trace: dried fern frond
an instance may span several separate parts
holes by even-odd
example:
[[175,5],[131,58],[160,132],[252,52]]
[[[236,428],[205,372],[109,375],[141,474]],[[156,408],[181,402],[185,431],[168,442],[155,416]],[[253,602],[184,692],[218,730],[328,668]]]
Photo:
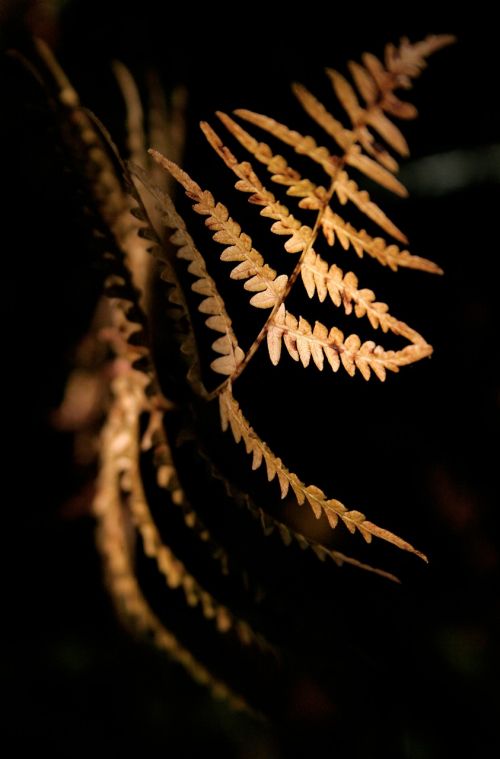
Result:
[[[94,509],[110,590],[122,615],[183,664],[197,678],[241,708],[248,707],[243,691],[237,694],[165,627],[150,605],[134,557],[149,559],[163,590],[177,592],[185,607],[197,607],[194,615],[218,641],[224,632],[240,656],[257,653],[260,658],[276,654],[245,607],[236,611],[225,595],[197,570],[198,551],[222,584],[228,583],[239,564],[230,538],[220,540],[220,516],[211,514],[210,486],[222,493],[221,502],[241,505],[244,540],[258,518],[266,535],[277,533],[285,547],[293,543],[341,566],[347,564],[393,581],[398,578],[302,534],[235,484],[234,478],[216,465],[202,428],[216,418],[209,404],[217,399],[222,430],[230,430],[236,443],[243,442],[253,470],[265,467],[268,481],[278,480],[281,499],[293,495],[297,506],[307,505],[318,520],[324,516],[332,530],[341,524],[370,544],[374,537],[426,561],[426,555],[405,540],[298,477],[266,443],[243,412],[234,392],[237,381],[264,342],[272,365],[279,364],[284,352],[303,367],[314,366],[381,379],[432,354],[432,348],[419,331],[391,313],[388,306],[355,272],[329,256],[352,249],[360,259],[367,255],[393,271],[406,268],[441,274],[438,264],[407,250],[407,237],[361,184],[365,179],[403,198],[408,192],[396,176],[399,158],[408,155],[408,143],[393,118],[415,118],[416,108],[399,98],[399,89],[407,90],[425,66],[427,57],[454,40],[443,34],[413,44],[404,38],[398,46],[386,45],[383,62],[369,53],[348,65],[352,81],[333,69],[326,69],[342,118],[301,83],[292,89],[304,112],[325,135],[318,140],[266,115],[243,109],[217,115],[236,153],[209,122],[199,125],[222,170],[234,175],[234,186],[269,224],[268,244],[254,233],[250,223],[241,224],[231,206],[180,167],[182,94],[168,108],[156,75],[149,75],[145,107],[134,77],[121,62],[113,66],[125,105],[129,164],[124,162],[101,121],[81,107],[78,95],[48,48],[38,41],[38,53],[51,81],[71,160],[84,181],[88,211],[103,268],[103,293],[109,300],[109,323],[104,331],[113,353],[107,417],[101,434],[100,465]],[[229,278],[241,281],[251,306],[263,314],[260,329],[245,351],[233,322],[210,260],[190,224],[180,215],[167,190],[179,183],[214,241],[221,261],[229,263]],[[289,297],[298,283],[312,303],[331,307],[334,317],[308,321]],[[199,345],[206,340],[193,311],[201,312],[213,353],[209,366],[220,382],[209,393],[202,378]],[[192,473],[175,431],[192,428],[194,456],[201,461],[203,482],[191,482]],[[394,350],[337,325],[347,319],[376,332],[382,341],[392,334],[403,345]],[[166,283],[165,303],[150,302],[154,274]],[[367,229],[357,229],[349,215],[351,206],[363,216]],[[172,519],[173,533],[162,528],[161,505]],[[318,182],[306,176],[308,164],[325,177]],[[277,254],[270,266],[269,247],[274,244]],[[297,402],[311,403],[310,397],[297,397]],[[302,174],[294,165],[299,155]],[[258,138],[268,134],[270,145]]]
[[[369,542],[374,534],[399,547],[425,557],[405,541],[368,521],[360,511],[350,511],[337,500],[327,499],[321,490],[303,485],[264,444],[244,419],[232,394],[232,386],[265,338],[272,364],[279,364],[283,344],[291,357],[306,366],[312,361],[322,371],[326,360],[335,372],[342,365],[351,376],[358,370],[367,381],[373,373],[382,381],[387,374],[432,354],[432,348],[418,332],[390,314],[386,303],[378,301],[372,289],[358,287],[358,276],[324,260],[313,248],[321,230],[331,247],[338,241],[345,250],[352,246],[360,257],[365,252],[396,271],[399,265],[439,273],[437,265],[353,226],[330,205],[336,197],[342,206],[349,200],[387,233],[405,243],[406,237],[347,173],[346,167],[355,168],[386,188],[405,196],[405,189],[393,174],[399,167],[387,150],[379,148],[368,128],[375,128],[391,148],[404,155],[408,147],[397,127],[383,113],[397,110],[396,89],[409,86],[410,78],[420,74],[426,56],[452,41],[452,37],[432,37],[414,46],[403,40],[399,49],[386,48],[386,69],[372,57],[365,58],[366,68],[352,64],[355,82],[368,105],[362,109],[350,84],[338,72],[328,71],[334,90],[351,121],[351,129],[343,126],[304,86],[294,85],[294,91],[305,110],[343,150],[338,157],[312,139],[269,117],[239,109],[236,114],[320,165],[329,179],[328,188],[318,186],[291,167],[284,157],[273,153],[267,144],[258,141],[225,113],[218,114],[222,122],[241,145],[266,166],[274,182],[287,188],[287,194],[299,198],[299,207],[317,212],[314,225],[302,223],[263,183],[248,160],[240,162],[206,121],[199,125],[212,148],[237,178],[236,189],[249,195],[250,204],[260,207],[260,215],[272,219],[271,232],[287,238],[283,246],[287,253],[300,254],[292,273],[287,276],[270,267],[226,207],[168,158],[151,148],[151,157],[181,184],[196,213],[203,215],[214,240],[225,247],[220,260],[238,262],[231,272],[231,278],[245,280],[245,289],[258,292],[250,300],[251,305],[271,311],[246,355],[223,364],[229,377],[211,396],[219,396],[223,428],[230,424],[236,441],[243,439],[253,458],[254,468],[265,462],[270,480],[278,476],[283,497],[291,486],[300,504],[307,500],[318,518],[324,512],[333,528],[341,519],[352,532],[359,531]],[[290,312],[284,303],[298,278],[302,281],[309,297],[324,301],[328,295],[335,306],[358,318],[366,317],[372,327],[405,338],[409,344],[399,350],[387,350],[370,339],[363,342],[356,333],[346,336],[338,327],[327,327],[317,320],[313,327],[307,320]],[[180,228],[164,200],[164,217],[171,228]],[[210,294],[208,303],[220,313],[220,303]],[[226,348],[237,343],[226,333],[223,341]],[[200,285],[208,295],[214,291],[206,284]],[[401,110],[408,117],[411,111],[403,106]]]

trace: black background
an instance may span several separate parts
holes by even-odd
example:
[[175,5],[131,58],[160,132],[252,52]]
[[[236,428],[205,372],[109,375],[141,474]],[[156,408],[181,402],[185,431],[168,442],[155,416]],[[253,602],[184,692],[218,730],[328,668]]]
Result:
[[[241,383],[241,397],[253,411],[254,425],[291,466],[350,504],[362,503],[373,520],[402,534],[431,555],[428,568],[379,546],[376,553],[403,577],[401,589],[381,589],[370,580],[345,580],[330,566],[311,594],[311,624],[327,628],[303,637],[319,647],[308,656],[317,677],[292,660],[279,724],[259,725],[216,704],[179,669],[120,630],[103,588],[90,517],[63,506],[76,489],[69,439],[51,429],[50,414],[60,400],[75,341],[85,329],[96,293],[96,277],[88,269],[55,160],[47,148],[47,120],[37,88],[9,62],[2,63],[2,157],[5,196],[2,205],[5,445],[7,452],[3,496],[6,616],[2,627],[6,698],[11,708],[3,735],[18,745],[48,749],[55,756],[164,752],[181,757],[213,751],[228,757],[282,757],[311,755],[324,739],[330,756],[441,757],[462,749],[484,758],[497,750],[499,636],[497,470],[498,451],[497,266],[500,167],[491,163],[500,132],[495,31],[477,5],[470,15],[442,17],[420,8],[417,17],[330,10],[311,4],[299,10],[248,7],[226,12],[219,8],[179,13],[163,3],[67,2],[56,25],[36,2],[26,18],[23,4],[1,4],[3,45],[23,47],[26,23],[51,41],[84,102],[104,120],[119,143],[123,138],[123,109],[114,92],[108,61],[120,57],[140,76],[149,63],[158,67],[167,87],[183,82],[189,94],[186,166],[209,184],[215,170],[196,128],[199,118],[212,118],[213,111],[243,106],[289,120],[296,114],[287,84],[295,79],[319,88],[324,65],[339,68],[366,49],[380,54],[385,41],[442,32],[458,34],[459,44],[434,56],[411,96],[421,112],[418,123],[406,125],[413,158],[403,170],[412,194],[403,202],[377,196],[410,237],[412,251],[437,261],[446,271],[444,279],[409,271],[393,274],[340,254],[388,302],[395,312],[423,333],[436,350],[432,358],[380,383],[306,371],[286,360],[274,373],[263,355]],[[431,180],[418,184],[414,169],[425,156],[451,152],[463,178],[456,189],[437,193]],[[327,442],[320,442],[318,430],[328,428]]]

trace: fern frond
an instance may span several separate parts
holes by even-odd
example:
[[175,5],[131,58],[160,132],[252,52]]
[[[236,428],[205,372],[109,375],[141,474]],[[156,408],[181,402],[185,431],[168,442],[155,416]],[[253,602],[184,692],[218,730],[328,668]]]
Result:
[[[425,65],[425,57],[455,40],[449,35],[427,37],[423,42],[413,45],[403,39],[399,49],[389,45],[386,49],[386,71],[375,56],[365,55],[366,69],[358,64],[351,65],[355,80],[368,104],[368,108],[362,108],[352,87],[342,75],[331,69],[326,70],[337,96],[349,116],[353,129],[346,129],[304,85],[295,84],[293,90],[304,110],[341,148],[342,156],[333,156],[326,147],[317,144],[312,136],[305,136],[266,116],[242,109],[235,111],[237,115],[263,129],[294,149],[296,153],[306,156],[321,166],[325,172],[334,182],[334,191],[342,205],[349,199],[373,221],[398,240],[406,244],[406,238],[369,197],[366,191],[361,191],[344,170],[345,166],[353,167],[384,187],[404,197],[407,193],[406,188],[393,176],[399,167],[390,154],[376,143],[367,126],[375,128],[391,147],[404,156],[408,153],[408,146],[401,132],[387,117],[383,111],[393,112],[399,102],[394,94],[394,89],[411,86],[410,78],[417,76]],[[408,117],[409,111],[403,105],[402,111]],[[369,155],[363,154],[362,146]]]
[[[133,387],[143,398],[143,406],[147,412],[149,421],[140,443],[140,451],[146,451],[152,448],[157,485],[169,494],[169,502],[183,511],[185,525],[193,531],[207,547],[213,559],[217,561],[223,574],[228,574],[229,560],[228,553],[222,545],[216,541],[189,502],[177,475],[164,425],[164,412],[169,405],[159,389],[150,351],[145,341],[143,326],[145,317],[137,302],[137,296],[129,280],[128,287],[126,281],[127,269],[121,261],[121,269],[115,259],[112,270],[122,272],[124,279],[120,282],[115,273],[107,278],[105,291],[110,299],[111,317],[113,327],[110,336],[115,354],[139,372],[134,375]],[[127,403],[137,403],[132,394]],[[130,431],[124,430],[125,436],[130,436]],[[139,436],[138,427],[135,433]],[[102,331],[103,338],[106,331]]]
[[[175,270],[169,257],[149,218],[148,214],[126,166],[122,164],[123,176],[127,191],[135,203],[131,212],[140,223],[138,234],[147,242],[147,252],[157,261],[160,277],[167,285],[167,300],[171,307],[167,313],[173,323],[173,334],[179,345],[181,354],[185,356],[188,362],[186,377],[192,390],[201,398],[208,396],[201,377],[200,361],[195,340],[193,327],[186,299]],[[146,174],[142,168],[135,165],[132,168],[134,175],[144,183],[150,184]]]
[[336,527],[339,521],[343,522],[351,533],[359,531],[367,543],[375,536],[390,543],[403,550],[413,553],[426,561],[425,555],[397,536],[367,520],[364,514],[355,510],[349,510],[337,499],[327,499],[322,490],[313,485],[306,486],[297,476],[289,471],[282,462],[257,435],[244,416],[228,384],[219,395],[219,402],[222,430],[230,428],[236,443],[243,441],[248,454],[252,454],[252,469],[257,469],[264,463],[269,481],[277,478],[280,488],[282,499],[286,496],[291,488],[300,506],[307,501],[317,519],[325,515],[332,529]]
[[[92,198],[96,204],[99,215],[114,239],[110,247],[115,249],[110,258],[113,262],[112,270],[119,268],[118,276],[127,278],[131,270],[135,287],[141,289],[141,301],[143,305],[149,266],[146,254],[150,254],[159,261],[161,278],[168,284],[168,300],[173,307],[168,314],[175,322],[174,333],[181,345],[181,351],[189,359],[188,379],[193,390],[203,398],[207,393],[201,380],[197,350],[187,304],[173,268],[165,253],[162,243],[154,231],[144,204],[135,187],[131,177],[106,129],[94,115],[81,107],[78,95],[64,73],[50,50],[42,40],[36,40],[37,50],[59,88],[59,99],[62,105],[71,114],[69,119],[77,141],[80,153],[85,159],[84,166]],[[133,98],[138,97],[136,90],[133,97],[127,89],[128,98],[126,102],[128,107],[139,107]],[[127,85],[128,89],[135,86],[128,78]],[[125,259],[125,269],[122,264],[121,257]],[[134,122],[139,117],[135,113]]]
[[[299,206],[319,212],[317,224],[321,226],[329,244],[333,245],[336,235],[345,250],[352,245],[360,257],[366,251],[384,265],[388,265],[395,271],[398,266],[405,266],[438,272],[442,271],[434,264],[422,258],[412,255],[407,251],[401,251],[394,245],[386,245],[382,238],[371,238],[364,230],[357,232],[351,225],[336,214],[324,203],[328,200],[326,189],[321,196],[314,191],[318,188],[313,185],[305,191],[301,189],[302,200]],[[274,196],[260,181],[249,163],[245,162],[240,163],[208,124],[202,121],[201,128],[209,142],[226,164],[241,179],[235,185],[238,190],[252,194],[249,202],[265,206],[260,215],[280,220],[271,226],[271,232],[293,235],[284,246],[288,252],[298,252],[305,251],[298,265],[302,268],[305,258],[313,251],[310,247],[314,237],[314,230],[310,227],[302,225],[290,215],[287,208],[279,204],[279,213],[271,211],[276,202]],[[288,231],[292,225],[288,220],[288,216],[293,220],[294,232]],[[228,118],[223,122],[229,127],[232,121]],[[273,163],[274,156],[268,154],[269,163]],[[294,274],[289,278],[293,282]],[[276,162],[272,169],[277,169]],[[262,145],[255,148],[261,149]]]
[[[160,573],[166,595],[197,609],[192,615],[185,607],[186,619],[209,619],[210,637],[220,642],[222,633],[250,649],[237,648],[240,656],[274,654],[274,648],[247,622],[247,613],[237,614],[192,567],[189,548],[200,550],[203,557],[218,560],[222,575],[227,575],[234,556],[216,541],[186,493],[203,494],[199,487],[185,490],[170,444],[168,410],[174,407],[163,395],[159,379],[172,383],[177,404],[172,422],[181,429],[177,444],[188,441],[185,431],[191,420],[197,432],[193,442],[209,476],[222,484],[216,490],[226,508],[226,496],[259,520],[265,535],[277,533],[285,546],[295,544],[314,553],[319,560],[347,564],[397,582],[393,575],[312,540],[264,510],[223,475],[203,451],[197,412],[207,422],[204,403],[218,397],[222,430],[230,429],[236,443],[243,442],[253,470],[265,467],[269,481],[278,480],[282,500],[292,494],[299,505],[308,505],[317,520],[324,516],[332,530],[341,524],[370,544],[374,537],[427,561],[426,556],[406,541],[297,477],[255,432],[233,394],[233,385],[264,340],[272,363],[278,364],[284,351],[306,368],[312,361],[320,371],[326,366],[384,380],[387,373],[430,355],[433,349],[416,330],[393,316],[372,290],[361,286],[355,273],[319,256],[318,237],[324,237],[328,245],[369,256],[394,270],[405,267],[440,273],[437,265],[406,250],[406,236],[349,174],[353,169],[401,197],[408,193],[395,175],[399,165],[391,153],[406,156],[409,145],[391,117],[414,118],[417,109],[397,97],[396,90],[408,88],[424,67],[426,56],[454,40],[445,35],[385,47],[384,63],[366,53],[360,63],[349,62],[352,81],[333,69],[326,70],[334,92],[348,120],[345,125],[301,83],[292,88],[301,106],[327,136],[317,140],[271,118],[243,109],[235,114],[294,152],[319,166],[327,179],[317,184],[224,113],[217,114],[230,133],[271,175],[270,190],[251,163],[236,156],[206,121],[200,126],[210,146],[235,176],[235,186],[270,224],[271,233],[282,237],[285,251],[297,257],[289,275],[271,267],[229,210],[176,164],[173,154],[181,143],[179,120],[172,125],[157,79],[150,78],[148,127],[156,149],[144,152],[145,121],[139,91],[129,71],[119,62],[113,67],[125,101],[129,151],[135,164],[131,170],[122,161],[104,126],[81,106],[76,92],[43,42],[37,45],[58,95],[58,105],[50,101],[63,124],[61,131],[75,168],[85,181],[86,211],[96,220],[94,235],[106,268],[103,291],[109,298],[110,327],[104,330],[115,352],[107,418],[102,431],[100,466],[94,509],[98,522],[98,542],[105,560],[108,583],[120,612],[181,662],[193,676],[244,709],[248,705],[182,645],[153,612],[134,572],[135,537],[140,541],[139,556]],[[230,263],[230,278],[243,281],[252,306],[267,310],[262,327],[246,352],[241,349],[223,299],[203,254],[165,191],[167,173],[156,184],[148,179],[145,168],[164,169],[180,184],[215,241],[222,246],[221,260]],[[409,344],[395,351],[317,321],[313,324],[289,311],[287,298],[299,277],[309,298],[330,299],[334,306],[359,319],[366,318],[373,329],[394,334]],[[146,275],[154,258],[167,285],[168,309],[158,350],[179,348],[189,365],[188,383],[175,366],[157,374],[150,338],[145,296],[150,286]],[[225,379],[209,393],[202,382],[192,315],[193,298],[186,295],[177,260],[186,261],[198,307],[212,336],[212,349],[218,354],[209,367]],[[354,227],[339,208],[351,204],[399,244]],[[161,506],[181,513],[171,514],[174,534],[161,530]],[[296,199],[291,211],[272,184]],[[174,539],[194,540],[195,546],[177,545]],[[252,527],[247,519],[236,527]],[[164,227],[172,245],[165,245]]]

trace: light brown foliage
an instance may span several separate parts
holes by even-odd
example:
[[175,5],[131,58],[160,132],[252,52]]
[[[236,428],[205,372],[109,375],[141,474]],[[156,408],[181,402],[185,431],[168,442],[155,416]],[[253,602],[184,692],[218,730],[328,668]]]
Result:
[[[317,213],[313,224],[300,222],[261,180],[248,160],[239,160],[210,125],[203,121],[200,127],[212,148],[237,178],[235,189],[249,195],[248,202],[260,208],[260,215],[271,220],[271,233],[285,237],[284,251],[299,256],[291,275],[280,274],[271,268],[224,204],[170,160],[152,148],[149,154],[182,185],[197,214],[203,215],[214,240],[223,246],[220,260],[238,263],[230,272],[231,278],[244,280],[244,289],[257,293],[250,298],[250,305],[271,311],[259,333],[245,355],[239,346],[214,285],[199,263],[189,269],[199,278],[193,287],[206,296],[199,309],[210,314],[224,337],[213,346],[225,355],[211,364],[213,370],[228,376],[211,396],[219,396],[223,430],[229,426],[237,442],[242,439],[253,458],[253,469],[265,463],[269,479],[279,478],[282,499],[291,488],[300,505],[307,501],[318,518],[325,513],[332,529],[341,521],[352,532],[359,531],[368,542],[375,536],[425,558],[422,554],[405,541],[368,521],[362,512],[349,510],[336,499],[328,499],[319,488],[304,485],[282,463],[247,423],[233,395],[232,386],[265,338],[272,364],[279,364],[283,345],[290,356],[307,368],[311,361],[322,371],[326,361],[335,373],[341,366],[352,376],[357,370],[367,381],[373,372],[383,382],[387,374],[430,355],[433,349],[418,332],[389,313],[388,304],[378,301],[373,290],[359,286],[358,276],[324,260],[313,248],[321,231],[331,247],[337,240],[345,250],[352,246],[360,258],[365,252],[390,269],[405,267],[441,274],[437,265],[352,225],[331,206],[335,197],[342,206],[350,202],[389,235],[406,244],[407,238],[346,172],[352,167],[387,189],[405,197],[407,191],[395,176],[398,163],[374,138],[372,129],[395,151],[404,157],[409,152],[405,138],[390,117],[415,118],[417,109],[395,96],[398,89],[407,89],[425,66],[425,57],[454,41],[451,36],[430,36],[414,46],[404,38],[398,47],[386,46],[384,65],[372,54],[363,55],[363,64],[349,62],[355,88],[338,71],[326,70],[334,91],[351,123],[350,129],[344,126],[303,85],[294,85],[294,92],[307,114],[332,138],[341,150],[340,155],[272,118],[246,110],[236,110],[236,115],[323,167],[329,186],[321,187],[302,175],[264,142],[260,142],[227,114],[218,113],[220,120],[237,141],[271,173],[271,181],[286,188],[287,195],[297,199],[299,208]],[[314,325],[287,309],[286,298],[299,277],[309,297],[324,301],[328,296],[335,306],[358,318],[366,317],[373,329],[393,333],[407,340],[409,344],[398,350],[387,350],[373,340],[362,341],[355,332],[347,336],[335,326],[328,327],[317,320]],[[193,261],[192,244],[178,219],[175,223],[169,200],[165,206],[167,224],[179,231],[171,239],[179,248],[178,255]],[[355,86],[366,105],[360,103]]]
[[[182,144],[179,127],[182,102],[169,118],[155,75],[149,77],[150,111],[145,121],[139,92],[127,68],[118,63],[113,67],[126,104],[130,171],[122,162],[101,123],[80,107],[78,96],[48,49],[38,42],[39,55],[55,80],[59,101],[77,135],[89,169],[90,187],[101,220],[111,236],[103,257],[112,269],[104,285],[109,302],[106,328],[115,357],[107,413],[100,444],[100,470],[94,508],[109,587],[124,618],[147,633],[197,678],[241,708],[246,701],[199,662],[153,613],[135,575],[132,533],[140,539],[144,554],[155,562],[168,587],[182,591],[188,605],[199,608],[219,632],[234,635],[239,643],[270,652],[273,648],[249,623],[216,598],[173,552],[154,520],[142,481],[141,458],[145,451],[153,451],[155,478],[168,506],[182,508],[185,522],[210,549],[224,574],[230,561],[224,547],[218,544],[188,498],[177,470],[168,433],[168,412],[173,406],[163,395],[147,335],[152,256],[167,287],[169,314],[180,353],[185,359],[187,404],[218,401],[222,429],[244,444],[254,470],[264,466],[269,481],[277,480],[282,499],[292,495],[299,506],[308,506],[316,518],[325,517],[332,530],[340,524],[369,543],[375,537],[426,560],[425,555],[397,535],[371,522],[361,510],[351,509],[291,472],[251,426],[234,395],[235,383],[264,342],[273,365],[280,363],[284,352],[304,367],[329,368],[384,381],[387,375],[432,354],[432,349],[419,332],[391,314],[387,305],[351,271],[345,271],[318,253],[320,244],[369,256],[394,272],[403,267],[439,274],[439,265],[408,251],[406,236],[349,173],[353,170],[402,198],[408,193],[397,177],[398,164],[392,153],[408,156],[408,143],[394,120],[415,118],[417,110],[395,93],[408,89],[424,67],[427,56],[454,41],[444,34],[413,44],[404,38],[398,46],[386,45],[383,63],[371,53],[348,65],[353,82],[331,68],[326,73],[349,125],[340,120],[304,86],[296,83],[292,90],[307,115],[322,129],[331,148],[267,116],[243,109],[235,111],[236,119],[218,111],[217,116],[229,135],[246,152],[243,160],[235,155],[212,125],[202,121],[200,127],[210,147],[236,179],[235,186],[270,224],[269,240],[281,240],[284,253],[294,259],[288,275],[271,267],[227,206],[180,168],[176,161]],[[206,256],[195,242],[189,224],[179,215],[168,192],[170,177],[180,184],[218,246],[221,260],[230,264],[230,278],[242,282],[251,306],[267,313],[260,330],[248,349],[243,351]],[[221,481],[229,498],[259,520],[266,535],[277,531],[285,545],[293,543],[312,550],[321,561],[330,558],[338,565],[348,564],[396,581],[394,575],[367,565],[301,534],[264,510],[220,472],[200,442],[197,450],[212,479]],[[311,323],[288,306],[289,293],[300,281],[309,299],[330,303],[353,319],[364,319],[378,335],[393,334],[407,343],[396,351],[319,321]],[[223,380],[210,392],[204,385],[190,305],[194,297],[184,291],[178,261],[185,262],[206,327],[218,336],[210,345],[216,355],[209,366]],[[320,167],[325,176],[323,186],[302,175],[293,165],[294,153]],[[357,229],[349,219],[350,205],[380,231]],[[291,155],[290,160],[259,139],[263,133]],[[270,185],[263,182],[257,163],[270,175]],[[279,199],[284,193],[297,207],[292,210]],[[146,153],[146,122],[153,147]],[[170,245],[165,245],[160,226],[166,229]]]

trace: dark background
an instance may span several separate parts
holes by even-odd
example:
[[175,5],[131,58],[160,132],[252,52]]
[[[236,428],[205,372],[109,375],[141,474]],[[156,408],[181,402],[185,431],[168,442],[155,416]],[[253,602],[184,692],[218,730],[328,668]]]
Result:
[[[260,432],[291,467],[351,505],[362,504],[372,519],[408,538],[431,556],[429,568],[378,545],[374,555],[404,579],[401,588],[380,588],[377,582],[319,565],[307,605],[303,589],[291,587],[288,599],[298,618],[310,615],[291,637],[309,652],[289,658],[279,720],[266,726],[230,712],[189,680],[182,670],[120,630],[103,587],[90,517],[78,505],[66,506],[79,484],[71,463],[71,440],[51,427],[50,414],[60,401],[76,338],[85,331],[97,290],[97,277],[86,266],[84,247],[47,133],[47,116],[37,87],[9,61],[2,64],[2,159],[5,195],[2,203],[5,445],[3,554],[6,609],[2,631],[5,696],[11,708],[4,729],[5,742],[50,750],[54,756],[166,752],[179,758],[213,751],[228,757],[283,757],[312,755],[324,739],[331,755],[422,759],[446,756],[461,749],[485,758],[498,751],[499,599],[498,506],[496,472],[498,458],[497,239],[495,228],[500,198],[498,71],[495,34],[479,5],[465,17],[420,10],[417,18],[329,11],[312,4],[300,13],[283,8],[281,21],[268,15],[269,8],[248,8],[223,19],[231,31],[222,32],[222,9],[205,9],[195,24],[195,8],[179,16],[163,3],[65,2],[58,20],[50,12],[50,3],[0,3],[2,46],[26,48],[26,27],[49,39],[86,104],[104,120],[120,144],[124,111],[114,91],[108,61],[118,56],[139,76],[154,63],[168,88],[182,82],[189,92],[186,166],[208,183],[216,170],[196,129],[199,118],[211,118],[214,110],[243,106],[291,121],[296,113],[287,84],[297,79],[320,89],[323,66],[340,67],[366,49],[380,54],[386,41],[441,32],[458,34],[459,44],[434,56],[411,96],[421,112],[418,122],[404,125],[413,155],[401,171],[412,195],[403,202],[374,193],[411,240],[411,250],[438,262],[446,271],[444,279],[407,271],[394,275],[341,253],[343,269],[351,266],[399,316],[420,330],[436,350],[433,357],[381,383],[304,371],[286,359],[274,373],[263,354],[241,382],[240,396]],[[320,426],[329,428],[326,444],[317,439]],[[447,154],[431,163],[424,158]]]

